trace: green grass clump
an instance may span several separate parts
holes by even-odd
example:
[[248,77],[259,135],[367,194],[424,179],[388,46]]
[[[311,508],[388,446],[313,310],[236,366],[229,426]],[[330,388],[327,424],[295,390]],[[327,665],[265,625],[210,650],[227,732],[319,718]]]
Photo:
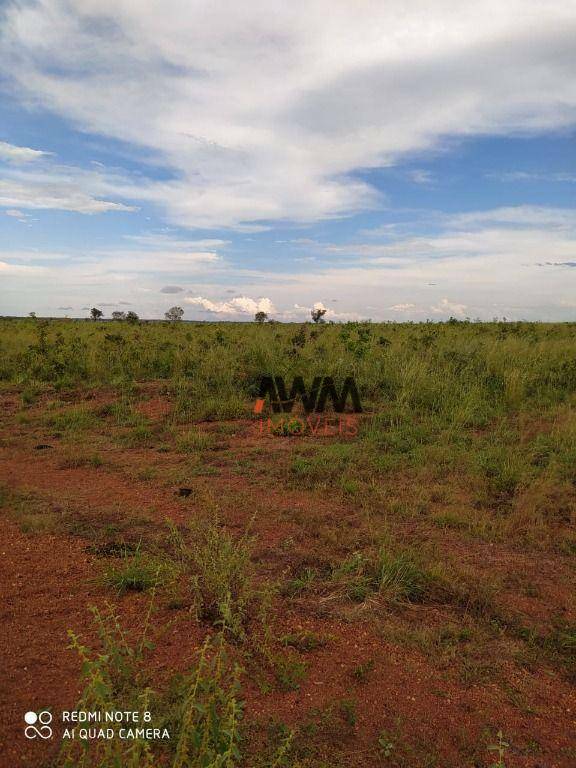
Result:
[[84,406],[75,406],[60,412],[46,415],[43,419],[43,424],[56,432],[62,432],[73,433],[86,431],[95,427],[97,423],[97,416],[93,411]]
[[186,453],[199,451],[210,450],[214,445],[214,440],[213,436],[196,428],[192,428],[177,437],[176,444],[178,451]]
[[376,581],[379,592],[396,599],[403,599],[416,602],[423,597],[429,580],[429,576],[423,567],[418,562],[414,555],[406,551],[401,551],[397,553],[393,553],[382,547],[379,551],[376,561]]
[[303,571],[287,581],[282,588],[282,593],[288,597],[295,597],[303,593],[312,588],[317,580],[318,573],[314,569],[307,567]]
[[374,555],[369,556],[359,552],[355,552],[337,566],[332,572],[332,581],[345,591],[349,598],[356,602],[360,602],[377,593],[391,600],[418,602],[424,597],[430,578],[426,570],[414,555],[407,550],[393,551],[383,544]]
[[[291,462],[289,480],[298,487],[308,488],[328,486],[337,481],[342,483],[344,473],[353,473],[361,462],[362,455],[356,444],[335,442],[327,445],[313,446],[307,449],[305,453],[294,456]],[[351,483],[349,477],[344,483],[343,490],[350,490],[351,486],[346,486],[346,482]]]
[[123,553],[119,564],[111,564],[105,571],[102,577],[103,583],[121,594],[128,591],[141,592],[147,591],[166,581],[174,570],[169,561],[155,558],[137,548],[134,552],[128,549]]

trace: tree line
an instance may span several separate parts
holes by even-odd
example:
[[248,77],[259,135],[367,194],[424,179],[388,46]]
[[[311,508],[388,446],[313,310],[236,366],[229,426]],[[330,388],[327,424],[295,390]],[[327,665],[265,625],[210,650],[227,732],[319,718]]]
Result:
[[[137,313],[133,311],[113,311],[110,319],[118,321],[125,321],[129,323],[137,323],[140,319]],[[172,322],[177,322],[181,321],[184,315],[184,310],[178,306],[174,306],[165,312],[164,316],[167,321]],[[323,323],[326,309],[315,308],[311,310],[311,317],[314,323]],[[270,320],[267,313],[263,311],[257,311],[254,317],[255,322],[259,323],[270,322],[275,322]],[[104,316],[103,311],[98,308],[94,307],[90,311],[90,316],[92,320],[101,320]]]

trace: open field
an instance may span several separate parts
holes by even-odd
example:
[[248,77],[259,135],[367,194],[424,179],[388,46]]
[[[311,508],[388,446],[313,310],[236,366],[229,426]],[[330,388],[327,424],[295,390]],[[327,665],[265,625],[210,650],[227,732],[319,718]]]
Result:
[[[493,323],[297,325],[90,322],[87,321],[0,320],[0,497],[2,622],[5,638],[0,689],[1,765],[40,767],[330,768],[392,766],[407,768],[572,768],[576,762],[576,324]],[[299,422],[252,413],[263,375],[335,378],[354,377],[364,407],[348,434],[329,427],[297,429]],[[150,710],[154,727],[169,729],[170,741],[92,741],[27,741],[22,734],[26,710]]]

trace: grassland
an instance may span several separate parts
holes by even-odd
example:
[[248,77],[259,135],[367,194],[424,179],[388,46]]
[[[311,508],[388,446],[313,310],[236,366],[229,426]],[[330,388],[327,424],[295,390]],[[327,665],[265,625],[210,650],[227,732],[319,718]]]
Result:
[[[343,766],[395,766],[409,768],[566,767],[575,765],[576,587],[576,324],[491,323],[298,325],[89,322],[89,321],[0,320],[0,465],[5,619],[13,652],[25,653],[18,663],[7,663],[10,696],[0,700],[0,712],[22,766],[144,766],[254,768],[339,768]],[[296,433],[274,417],[271,430],[260,431],[253,407],[262,375],[311,380],[316,376],[354,377],[364,406],[353,435]],[[170,743],[72,742],[63,747],[23,743],[18,716],[29,708],[71,708],[79,703],[84,708],[150,709],[156,724],[172,731]]]

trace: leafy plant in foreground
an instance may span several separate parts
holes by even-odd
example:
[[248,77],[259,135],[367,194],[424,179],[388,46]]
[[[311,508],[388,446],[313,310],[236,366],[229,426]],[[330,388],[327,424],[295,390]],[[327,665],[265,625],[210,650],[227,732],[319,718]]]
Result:
[[158,726],[166,727],[170,734],[170,742],[150,742],[143,738],[119,739],[65,740],[57,762],[58,768],[156,768],[160,749],[164,750],[161,763],[169,768],[235,768],[240,762],[240,727],[243,706],[240,697],[240,668],[229,660],[222,636],[207,639],[197,654],[192,670],[178,680],[177,696],[155,694],[149,685],[145,653],[153,647],[148,638],[151,603],[139,642],[133,646],[129,644],[116,614],[110,605],[102,612],[92,607],[102,648],[98,653],[81,643],[77,635],[70,631],[71,646],[80,656],[85,687],[76,708],[87,711],[148,711],[159,717]]

